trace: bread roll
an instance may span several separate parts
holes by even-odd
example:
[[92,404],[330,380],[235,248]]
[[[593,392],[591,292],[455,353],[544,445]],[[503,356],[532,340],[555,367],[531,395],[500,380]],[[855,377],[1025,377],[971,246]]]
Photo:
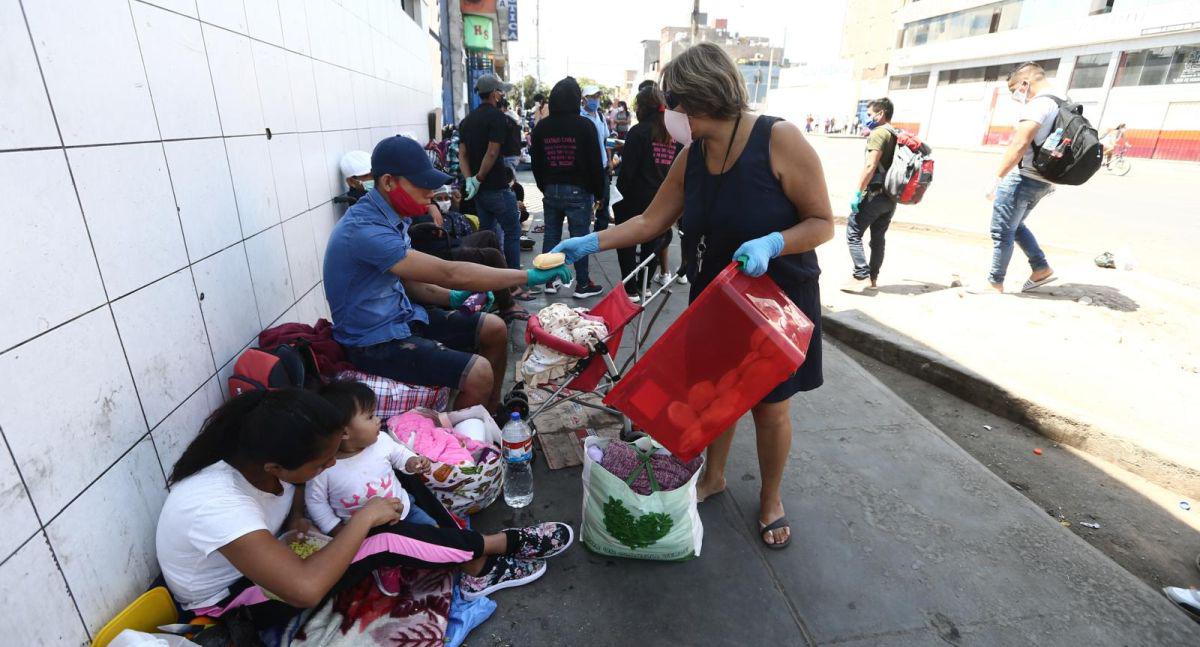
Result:
[[544,253],[535,257],[532,262],[534,267],[541,270],[546,270],[555,268],[564,264],[566,258],[564,253]]

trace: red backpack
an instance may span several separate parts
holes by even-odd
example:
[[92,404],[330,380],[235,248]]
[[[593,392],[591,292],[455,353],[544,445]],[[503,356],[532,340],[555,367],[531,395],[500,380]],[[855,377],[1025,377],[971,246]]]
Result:
[[321,379],[316,369],[316,363],[310,348],[303,344],[285,344],[268,351],[257,348],[246,349],[238,359],[234,366],[234,371],[228,379],[229,392],[231,397],[253,390],[270,390],[288,387],[312,387],[318,385]]
[[922,142],[915,136],[888,126],[896,139],[895,153],[890,167],[884,176],[884,191],[899,204],[916,204],[920,202],[927,188],[933,179],[934,161],[930,158],[931,148]]

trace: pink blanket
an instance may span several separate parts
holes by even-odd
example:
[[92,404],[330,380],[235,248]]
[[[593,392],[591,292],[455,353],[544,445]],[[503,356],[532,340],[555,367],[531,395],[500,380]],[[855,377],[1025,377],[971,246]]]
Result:
[[435,421],[415,411],[411,411],[388,419],[387,423],[389,430],[398,441],[406,445],[415,452],[435,462],[454,465],[474,464],[473,452],[485,446],[450,429],[439,427]]

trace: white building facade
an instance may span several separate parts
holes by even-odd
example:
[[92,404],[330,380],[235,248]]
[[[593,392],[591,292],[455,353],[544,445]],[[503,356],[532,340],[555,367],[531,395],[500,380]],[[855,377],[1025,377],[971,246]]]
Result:
[[898,38],[889,63],[888,96],[897,104],[894,121],[937,146],[967,147],[1008,143],[1018,107],[1010,98],[1005,82],[1008,72],[1019,63],[1033,60],[1043,64],[1057,89],[1084,106],[1084,115],[1100,130],[1126,123],[1130,155],[1163,159],[1200,161],[1200,2],[1193,0],[926,0],[909,2],[893,14]]
[[435,39],[425,27],[437,18],[432,3],[394,0],[89,0],[85,2],[0,0],[0,417],[0,598],[1,645],[89,645],[99,628],[146,589],[159,572],[153,535],[166,493],[166,476],[207,415],[223,401],[234,359],[268,326],[329,317],[322,282],[323,248],[341,209],[331,199],[346,190],[337,164],[346,150],[370,149],[383,137],[406,133],[426,142],[429,112],[440,105]]

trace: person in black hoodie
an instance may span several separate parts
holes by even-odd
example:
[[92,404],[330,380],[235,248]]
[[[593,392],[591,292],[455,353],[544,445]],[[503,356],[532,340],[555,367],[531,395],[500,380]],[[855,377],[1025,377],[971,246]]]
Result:
[[[664,124],[665,99],[661,91],[652,85],[638,92],[635,104],[638,123],[629,130],[625,141],[623,159],[616,186],[624,199],[613,205],[616,224],[620,224],[644,212],[651,202],[667,175],[675,158],[683,147],[672,139]],[[671,241],[672,234],[669,228],[664,234],[641,245],[617,250],[622,276],[627,276],[642,261],[654,254],[664,252]],[[625,288],[635,302],[641,299],[642,274],[649,272],[646,281],[652,278],[658,263],[653,263],[626,284]]]
[[[545,226],[542,252],[548,252],[562,240],[563,219],[566,218],[571,237],[590,234],[594,206],[600,199],[605,181],[604,167],[600,163],[599,145],[594,124],[580,115],[581,88],[573,77],[565,77],[552,88],[549,101],[550,115],[539,121],[532,134],[531,155],[533,172],[537,186],[542,191]],[[583,298],[599,294],[602,290],[589,279],[586,257],[574,264],[578,282],[574,297]],[[547,293],[556,293],[559,285],[551,282],[545,289]]]

